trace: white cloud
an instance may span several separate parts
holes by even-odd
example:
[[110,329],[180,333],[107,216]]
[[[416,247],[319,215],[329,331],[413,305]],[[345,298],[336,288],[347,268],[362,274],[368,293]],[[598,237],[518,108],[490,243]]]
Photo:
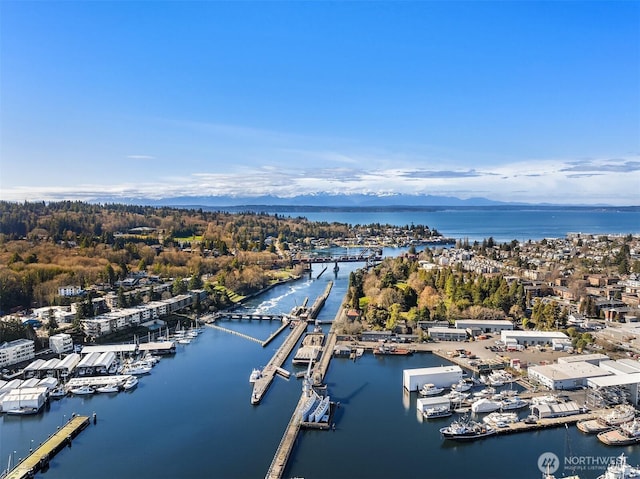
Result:
[[493,200],[536,203],[639,205],[640,169],[637,162],[628,159],[610,160],[591,160],[585,161],[541,160],[511,163],[482,169],[465,168],[451,169],[418,167],[408,168],[377,169],[373,161],[362,163],[360,168],[351,166],[311,168],[303,165],[297,168],[259,167],[238,167],[220,172],[201,172],[143,183],[128,183],[107,185],[89,184],[70,187],[34,187],[19,186],[2,188],[1,198],[14,201],[35,200],[52,200],[68,198],[90,200],[110,198],[117,202],[119,198],[144,198],[155,199],[182,196],[223,196],[246,197],[265,195],[288,197],[304,194],[348,194],[363,193],[384,195],[394,193],[456,196],[462,199],[480,195]]

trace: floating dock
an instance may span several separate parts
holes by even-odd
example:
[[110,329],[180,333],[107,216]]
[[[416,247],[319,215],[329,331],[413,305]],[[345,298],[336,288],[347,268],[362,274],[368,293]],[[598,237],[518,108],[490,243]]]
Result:
[[17,464],[5,477],[5,479],[16,479],[29,478],[42,469],[47,467],[50,460],[61,450],[67,446],[71,446],[72,440],[84,429],[90,424],[90,418],[86,416],[75,416],[70,419],[66,425],[53,434],[39,447],[28,456]]

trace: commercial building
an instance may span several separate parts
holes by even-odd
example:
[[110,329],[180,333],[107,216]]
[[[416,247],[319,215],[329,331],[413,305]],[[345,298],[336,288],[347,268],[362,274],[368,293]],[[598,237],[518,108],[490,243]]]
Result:
[[609,356],[605,354],[597,353],[591,354],[584,354],[569,356],[559,357],[557,360],[558,364],[567,363],[586,362],[596,366],[600,366],[602,362],[610,360]]
[[458,366],[442,366],[438,367],[411,369],[403,370],[403,387],[408,391],[418,391],[426,384],[433,384],[437,387],[449,387],[462,379],[462,369]]
[[519,345],[528,346],[551,346],[554,339],[559,340],[566,340],[570,338],[564,333],[552,331],[518,331],[520,330],[507,331],[503,330],[501,333],[501,341],[506,344],[515,340]]
[[34,341],[26,339],[20,339],[9,342],[6,342],[0,345],[0,367],[5,367],[25,361],[33,359],[35,355]]
[[562,363],[529,367],[528,372],[529,379],[539,383],[552,390],[570,390],[585,386],[587,379],[609,375],[612,373],[599,367],[587,362],[571,362],[567,363]]
[[467,332],[462,329],[451,328],[441,327],[433,327],[428,329],[428,333],[431,339],[443,341],[464,341],[467,337]]
[[471,330],[473,335],[487,333],[496,333],[505,330],[513,330],[514,326],[512,322],[508,320],[481,320],[466,319],[454,321],[456,328],[465,330],[467,329]]
[[40,410],[45,403],[48,390],[48,387],[34,387],[30,388],[19,388],[13,389],[4,395],[1,403],[2,411],[6,413],[23,408],[33,408],[36,410]]

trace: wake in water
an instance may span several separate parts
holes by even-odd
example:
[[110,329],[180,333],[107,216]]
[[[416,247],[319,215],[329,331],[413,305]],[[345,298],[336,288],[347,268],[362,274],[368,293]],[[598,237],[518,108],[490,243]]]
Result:
[[303,283],[292,286],[283,294],[279,296],[265,300],[257,306],[256,306],[254,310],[256,314],[265,313],[269,313],[280,304],[283,299],[287,297],[297,293],[301,290],[309,287],[313,280],[308,280]]

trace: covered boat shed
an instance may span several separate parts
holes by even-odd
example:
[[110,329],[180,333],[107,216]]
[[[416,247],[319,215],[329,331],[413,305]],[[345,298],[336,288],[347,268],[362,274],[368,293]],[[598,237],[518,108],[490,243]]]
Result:
[[627,374],[620,374],[602,377],[596,377],[587,379],[587,386],[592,389],[597,390],[612,387],[621,387],[628,391],[631,404],[638,406],[640,399],[639,395],[640,379],[640,372]]
[[443,387],[447,388],[461,380],[463,375],[460,366],[455,365],[453,366],[446,366],[412,369],[407,369],[403,370],[403,387],[408,391],[417,391],[421,389],[424,384],[432,383],[437,387]]

